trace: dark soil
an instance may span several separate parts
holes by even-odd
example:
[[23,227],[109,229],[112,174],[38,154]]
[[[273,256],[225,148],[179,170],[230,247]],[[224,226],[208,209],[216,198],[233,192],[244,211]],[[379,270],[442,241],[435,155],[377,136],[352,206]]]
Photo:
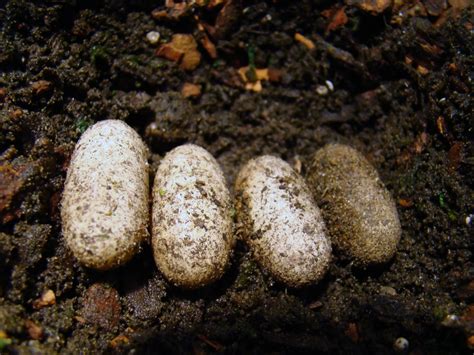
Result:
[[[155,55],[156,48],[145,39],[146,32],[158,29],[164,43],[175,33],[199,34],[192,16],[173,22],[153,20],[151,11],[164,4],[147,1],[56,1],[31,3],[17,0],[0,2],[0,246],[0,352],[25,353],[170,352],[202,354],[215,352],[236,353],[390,353],[397,337],[407,338],[411,354],[469,353],[468,338],[474,328],[473,296],[472,223],[468,218],[474,211],[473,184],[473,104],[472,95],[474,59],[473,11],[468,9],[440,24],[434,16],[415,17],[407,14],[398,25],[391,22],[391,11],[372,15],[349,5],[345,10],[349,22],[325,34],[328,19],[321,12],[335,4],[328,1],[244,1],[219,32],[218,59],[212,60],[200,46],[203,57],[198,69],[186,73],[175,63]],[[336,254],[330,271],[320,285],[300,290],[286,289],[255,264],[245,246],[238,242],[228,271],[222,280],[202,290],[185,292],[170,286],[155,267],[149,244],[126,266],[103,274],[80,267],[63,243],[58,207],[70,156],[81,133],[92,123],[108,118],[125,120],[141,134],[151,149],[150,160],[154,169],[165,152],[187,141],[204,146],[220,161],[231,187],[239,167],[251,158],[264,153],[278,155],[292,164],[301,165],[303,174],[313,153],[327,142],[345,142],[361,150],[375,166],[397,202],[403,230],[399,249],[390,264],[367,270],[357,269]],[[278,81],[264,82],[262,92],[246,91],[236,79],[236,69],[250,64],[282,70]],[[179,92],[186,81],[202,85],[202,95],[187,99]],[[312,51],[294,39],[295,32],[313,40],[317,48]],[[56,294],[55,304],[37,301],[48,288]],[[330,79],[335,89],[322,96],[315,90]],[[216,11],[198,10],[210,22]]]

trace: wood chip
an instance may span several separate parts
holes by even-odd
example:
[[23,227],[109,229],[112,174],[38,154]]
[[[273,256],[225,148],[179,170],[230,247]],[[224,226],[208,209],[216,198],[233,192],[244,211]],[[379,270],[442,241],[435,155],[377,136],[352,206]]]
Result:
[[405,208],[409,208],[413,206],[413,201],[410,199],[399,199],[398,202],[401,207]]
[[296,33],[294,37],[296,41],[300,42],[310,50],[314,50],[315,49],[315,45],[313,41],[307,38],[299,33]]
[[419,154],[423,152],[428,142],[428,136],[426,132],[422,132],[417,138],[414,143],[414,152],[417,154]]
[[447,133],[447,129],[444,118],[445,117],[439,116],[436,121],[437,127],[440,134],[444,135]]
[[204,35],[200,42],[209,55],[212,59],[216,59],[217,57],[217,50],[214,44],[204,32]]
[[185,83],[182,88],[181,91],[182,95],[186,98],[191,97],[197,97],[201,95],[201,85],[194,84],[192,83]]
[[316,301],[309,304],[308,308],[313,310],[321,308],[323,305],[324,304],[320,301]]
[[203,335],[198,335],[198,338],[205,343],[211,347],[216,351],[218,352],[222,352],[225,348],[224,346],[216,341],[211,340],[205,336]]
[[429,73],[429,69],[424,66],[420,64],[419,64],[416,69],[419,74],[423,76],[427,75]]

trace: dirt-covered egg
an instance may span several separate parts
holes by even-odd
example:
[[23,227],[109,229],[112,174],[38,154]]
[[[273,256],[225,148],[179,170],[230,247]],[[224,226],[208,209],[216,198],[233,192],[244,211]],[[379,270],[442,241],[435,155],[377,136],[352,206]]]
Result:
[[171,150],[161,161],[155,176],[153,191],[152,226],[152,242],[155,260],[159,269],[169,281],[177,286],[190,289],[200,287],[219,279],[226,269],[234,242],[232,231],[231,197],[224,177],[219,165],[212,155],[204,149],[195,145],[187,144]]
[[61,203],[62,230],[66,242],[76,258],[85,266],[101,270],[105,270],[124,264],[138,251],[141,242],[147,238],[147,227],[149,216],[148,198],[149,194],[149,181],[147,155],[147,149],[140,137],[131,127],[119,120],[106,120],[97,123],[85,131],[76,146],[70,162]]
[[360,152],[348,146],[339,144],[329,144],[317,151],[308,171],[308,182],[318,204],[321,208],[330,233],[331,240],[334,246],[360,266],[364,266],[386,262],[394,256],[401,234],[401,228],[396,206],[389,192],[382,182],[376,170],[365,158]]
[[248,245],[258,263],[270,272],[273,277],[291,287],[300,287],[318,282],[324,275],[328,268],[331,258],[331,246],[326,234],[325,224],[309,190],[301,176],[296,173],[287,163],[279,158],[271,156],[261,156],[248,162],[241,170],[238,175],[235,186],[236,194],[236,210],[242,237]]

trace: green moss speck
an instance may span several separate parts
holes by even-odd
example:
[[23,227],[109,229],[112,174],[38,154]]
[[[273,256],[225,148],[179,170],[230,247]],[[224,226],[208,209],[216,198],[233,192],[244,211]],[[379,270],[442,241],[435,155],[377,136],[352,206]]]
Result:
[[95,64],[95,65],[102,64],[106,64],[109,60],[109,55],[105,47],[99,46],[93,46],[90,51],[90,56],[91,62]]
[[78,119],[76,122],[75,127],[76,125],[76,129],[80,134],[84,133],[91,124],[91,123],[89,120],[85,119]]
[[3,348],[11,344],[12,342],[12,340],[8,338],[0,338],[0,350],[3,350]]

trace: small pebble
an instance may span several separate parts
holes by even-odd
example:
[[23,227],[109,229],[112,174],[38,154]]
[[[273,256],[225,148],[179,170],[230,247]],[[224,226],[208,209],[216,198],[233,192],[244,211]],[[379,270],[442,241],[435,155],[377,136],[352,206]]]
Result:
[[146,34],[146,39],[147,39],[149,43],[153,45],[158,43],[160,39],[160,33],[156,31],[151,31]]
[[41,297],[33,302],[33,308],[35,309],[39,309],[48,306],[53,305],[56,303],[56,299],[55,294],[52,290],[48,289],[42,293]]
[[43,329],[33,321],[31,320],[25,320],[25,327],[31,339],[35,340],[39,340],[43,338],[44,334]]
[[118,292],[113,288],[101,283],[95,283],[86,290],[83,301],[83,307],[81,313],[84,319],[89,323],[110,331],[116,328],[119,324],[121,309],[120,298]]
[[326,80],[325,83],[328,88],[330,91],[334,91],[334,87],[333,83],[329,80]]
[[465,220],[466,225],[470,226],[474,217],[474,214],[471,214],[467,216]]
[[461,325],[461,322],[458,316],[454,314],[448,314],[444,319],[441,324],[446,327],[457,327]]
[[324,85],[319,85],[316,87],[316,91],[318,95],[323,96],[327,95],[329,91],[328,87]]
[[393,349],[398,352],[402,352],[406,351],[409,347],[409,342],[406,338],[402,337],[400,337],[396,339],[393,345]]
[[397,291],[392,287],[386,286],[381,286],[380,289],[380,293],[386,295],[391,296],[395,296],[397,295]]

